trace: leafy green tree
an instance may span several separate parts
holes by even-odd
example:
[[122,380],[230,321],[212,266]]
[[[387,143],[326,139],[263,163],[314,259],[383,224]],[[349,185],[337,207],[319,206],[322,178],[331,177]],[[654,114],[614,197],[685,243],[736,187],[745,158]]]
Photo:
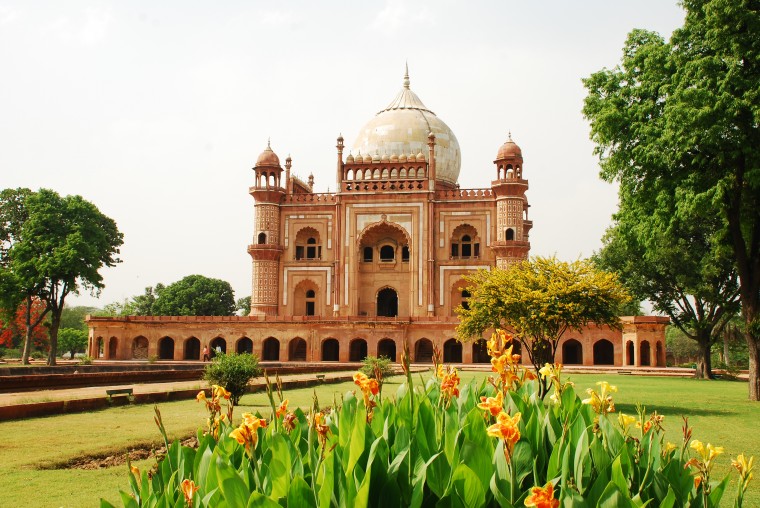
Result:
[[591,135],[600,159],[603,179],[620,181],[626,192],[643,192],[665,182],[679,201],[692,202],[697,207],[713,211],[722,221],[722,242],[729,249],[738,274],[741,308],[750,358],[749,395],[752,400],[760,400],[760,153],[760,126],[760,9],[750,0],[683,0],[686,16],[684,26],[674,31],[669,43],[653,31],[633,30],[625,44],[621,66],[597,72],[584,81],[588,92],[583,113],[591,121]]
[[[93,315],[100,311],[97,307],[83,306],[65,306],[61,315],[60,329],[68,328],[86,331],[88,330],[85,318],[88,315]],[[62,351],[66,351],[66,349],[62,349]]]
[[61,327],[58,332],[58,343],[59,349],[63,352],[69,351],[72,355],[72,359],[75,353],[84,352],[88,341],[88,335],[87,331],[77,328],[73,328]]
[[78,196],[68,196],[62,197],[52,190],[41,189],[28,195],[24,200],[27,216],[20,229],[20,235],[8,252],[8,266],[6,272],[24,297],[29,301],[30,288],[35,288],[35,295],[45,302],[51,318],[48,365],[56,365],[58,332],[65,299],[72,292],[78,292],[82,287],[95,295],[104,286],[99,271],[103,266],[113,266],[120,261],[116,256],[123,241],[123,236],[118,230],[114,221],[104,215],[91,203]]
[[29,216],[27,200],[34,193],[25,187],[15,189],[5,189],[0,192],[0,314],[5,322],[9,322],[18,317],[18,309],[21,309],[24,336],[22,354],[22,363],[28,364],[35,332],[47,317],[50,310],[46,304],[40,309],[39,302],[45,288],[44,280],[23,274],[14,262],[13,249],[22,239],[23,228]]
[[201,275],[190,275],[159,290],[151,311],[156,315],[222,316],[234,314],[236,309],[233,290],[229,283],[218,279],[208,278]]
[[[470,295],[467,309],[460,307],[456,309],[461,321],[456,330],[462,341],[480,336],[488,329],[500,328],[511,332],[514,339],[519,340],[537,372],[546,363],[554,363],[558,343],[567,330],[580,331],[591,323],[600,326],[606,325],[618,330],[621,326],[617,311],[631,297],[618,280],[617,275],[596,269],[591,261],[583,260],[570,263],[560,261],[555,258],[536,257],[516,264],[507,269],[482,270],[464,279],[472,285],[468,287]],[[546,389],[546,384],[542,383],[542,396]]]
[[712,378],[711,352],[713,345],[721,340],[724,327],[740,311],[737,274],[729,251],[720,241],[721,220],[710,209],[696,209],[690,201],[678,201],[668,187],[654,186],[647,192],[628,192],[624,183],[621,187],[620,209],[615,216],[616,222],[606,233],[602,250],[595,255],[595,262],[604,269],[616,271],[625,285],[637,298],[651,301],[655,310],[669,316],[672,322],[685,336],[697,342],[700,352],[696,377],[701,378]]
[[251,298],[252,297],[249,296],[238,299],[236,303],[236,308],[238,313],[243,316],[247,316],[250,315],[251,307]]

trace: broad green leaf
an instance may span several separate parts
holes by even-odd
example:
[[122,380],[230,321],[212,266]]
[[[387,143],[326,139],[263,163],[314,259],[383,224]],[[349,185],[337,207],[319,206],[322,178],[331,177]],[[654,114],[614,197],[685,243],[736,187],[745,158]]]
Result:
[[315,496],[309,485],[300,477],[296,477],[291,480],[290,488],[287,495],[287,504],[288,508],[312,508],[315,506],[316,502]]
[[246,506],[250,493],[241,477],[239,475],[237,471],[221,459],[217,457],[217,466],[219,487],[226,502],[231,506]]
[[248,501],[247,508],[281,508],[281,506],[277,503],[268,497],[260,493],[261,492],[253,491]]
[[452,479],[453,490],[456,496],[460,498],[464,506],[472,508],[480,507],[485,505],[485,491],[480,480],[477,476],[470,468],[463,464],[459,464],[455,470]]

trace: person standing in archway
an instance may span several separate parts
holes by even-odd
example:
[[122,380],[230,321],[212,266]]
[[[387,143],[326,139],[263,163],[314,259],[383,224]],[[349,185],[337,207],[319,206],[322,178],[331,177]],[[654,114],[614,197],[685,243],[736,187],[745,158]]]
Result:
[[203,351],[203,355],[202,357],[204,362],[209,361],[210,359],[209,353],[209,349],[208,345],[205,345]]

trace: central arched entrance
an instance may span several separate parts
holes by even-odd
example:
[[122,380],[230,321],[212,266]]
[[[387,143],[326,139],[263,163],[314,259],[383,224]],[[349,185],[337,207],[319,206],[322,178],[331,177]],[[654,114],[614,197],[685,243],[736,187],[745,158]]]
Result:
[[323,341],[322,346],[322,361],[332,361],[336,362],[339,361],[339,343],[337,339],[333,338],[328,338]]
[[417,363],[433,363],[433,344],[428,338],[422,338],[415,343],[414,354],[414,361]]
[[476,341],[472,343],[472,363],[490,363],[491,358],[488,352],[486,339],[481,338]]
[[245,353],[252,354],[253,352],[253,343],[251,339],[247,337],[243,337],[239,339],[236,345],[236,352],[239,354]]
[[562,363],[569,365],[583,365],[582,345],[578,340],[572,339],[568,339],[562,346]]
[[363,339],[357,338],[350,342],[349,351],[349,361],[356,362],[363,361],[367,356],[367,342]]
[[263,341],[262,346],[262,361],[279,361],[280,345],[279,340],[273,337],[269,337]]
[[200,340],[194,337],[190,337],[185,341],[184,346],[184,360],[200,360]]
[[608,340],[602,339],[593,344],[593,361],[594,365],[614,365],[614,345]]
[[377,316],[384,317],[394,317],[398,315],[398,296],[396,291],[391,288],[387,287],[380,290],[377,295]]
[[307,344],[305,340],[299,337],[296,337],[291,340],[288,347],[289,351],[288,357],[289,361],[306,361],[307,351]]
[[446,363],[462,363],[462,343],[453,338],[451,338],[444,343],[443,348],[443,361]]
[[396,345],[395,341],[389,338],[384,338],[378,342],[378,350],[377,357],[385,357],[389,358],[392,362],[396,362]]

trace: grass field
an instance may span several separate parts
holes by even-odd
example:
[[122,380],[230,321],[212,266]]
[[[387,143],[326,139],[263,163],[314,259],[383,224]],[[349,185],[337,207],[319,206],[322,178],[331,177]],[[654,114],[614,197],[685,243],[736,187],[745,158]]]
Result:
[[[126,466],[96,470],[44,469],[84,455],[119,454],[130,448],[159,442],[159,434],[153,422],[153,405],[135,405],[118,407],[91,413],[74,414],[0,423],[0,486],[3,492],[0,506],[71,507],[97,506],[101,497],[116,504],[119,500],[118,490],[127,488]],[[612,375],[605,379],[620,388],[615,398],[617,410],[634,414],[636,402],[640,402],[666,416],[667,439],[678,444],[681,440],[681,415],[686,415],[697,439],[725,447],[726,453],[718,459],[715,473],[722,475],[730,470],[730,458],[741,452],[760,458],[760,440],[757,433],[760,416],[760,404],[747,401],[747,383]],[[193,400],[161,404],[160,409],[170,437],[185,437],[193,434],[204,422],[205,408]],[[333,405],[333,400],[354,387],[353,382],[315,387],[321,406]],[[269,402],[264,393],[245,395],[235,413],[238,417],[243,411],[260,410],[266,416]],[[291,407],[311,405],[314,389],[300,389],[286,393]],[[579,393],[601,379],[600,375],[572,375]],[[745,506],[760,506],[760,485],[756,479],[750,487]],[[391,378],[387,383],[383,394],[391,396],[402,378]],[[462,381],[482,380],[484,373],[464,372]],[[732,506],[735,482],[724,498],[724,506]],[[141,469],[150,465],[151,461],[137,463]]]

